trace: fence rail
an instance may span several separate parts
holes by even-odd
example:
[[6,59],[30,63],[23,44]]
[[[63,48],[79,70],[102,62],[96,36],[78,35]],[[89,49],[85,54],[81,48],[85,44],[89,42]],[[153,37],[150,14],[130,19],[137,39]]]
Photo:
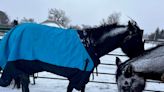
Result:
[[[107,84],[116,85],[116,82],[107,82],[99,81],[91,80],[90,83],[94,83]],[[68,80],[65,78],[60,78],[46,77],[40,76],[36,76],[36,78],[50,79],[63,80]],[[108,75],[115,76],[115,74],[113,73],[97,72],[92,72],[95,74],[104,75]],[[147,80],[147,83],[159,83],[163,84],[163,82],[154,80]],[[126,57],[126,55],[118,54],[106,54],[109,56],[115,56]],[[112,66],[116,66],[116,64],[104,63],[99,64],[101,65],[110,66],[108,67]],[[156,90],[151,90],[147,89],[144,91],[151,92],[160,92],[162,91]]]
[[[34,79],[39,78],[45,79],[49,79],[64,80],[68,80],[65,78],[59,78],[51,77],[47,77],[36,75],[33,76]],[[116,85],[116,83],[114,82],[108,82],[98,81],[92,80],[89,82],[93,83],[97,83],[106,84]],[[114,75],[116,74],[112,73],[98,72],[98,74],[101,75],[107,75],[116,76]],[[5,32],[3,33],[8,32],[5,30],[10,30],[10,28],[8,27],[2,27],[1,29],[0,27],[0,32]],[[125,55],[119,54],[106,54],[109,56],[113,56],[126,57]],[[108,67],[113,66],[117,66],[115,64],[103,63],[99,64],[101,65],[110,66]],[[161,83],[163,82],[151,80],[146,81],[152,83]],[[155,92],[154,91],[158,92],[156,91],[161,92],[157,90],[151,90],[148,89],[144,91],[150,91],[153,92],[151,91]],[[151,41],[154,42],[152,41],[156,42],[157,41],[151,40],[145,40],[145,42],[149,42]],[[164,43],[163,41],[158,41],[163,43]],[[93,73],[97,73],[97,72],[93,72]]]
[[0,27],[0,32],[4,32],[4,33],[11,29],[10,27]]

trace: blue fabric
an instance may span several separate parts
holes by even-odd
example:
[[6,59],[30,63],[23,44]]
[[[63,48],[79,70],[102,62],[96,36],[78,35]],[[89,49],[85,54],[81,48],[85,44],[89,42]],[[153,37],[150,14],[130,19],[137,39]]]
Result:
[[64,29],[42,25],[30,23],[25,23],[27,24],[22,24],[10,30],[4,37],[1,41],[0,44],[0,65],[3,69],[4,68],[7,62],[12,61],[21,60],[19,59],[28,60],[39,60],[43,62],[59,66],[65,67],[76,68],[82,70],[84,70],[86,63],[86,58],[89,61],[87,66],[86,71],[90,71],[93,69],[94,65],[92,60],[88,54],[85,48],[81,42],[77,32],[77,30],[69,29]]

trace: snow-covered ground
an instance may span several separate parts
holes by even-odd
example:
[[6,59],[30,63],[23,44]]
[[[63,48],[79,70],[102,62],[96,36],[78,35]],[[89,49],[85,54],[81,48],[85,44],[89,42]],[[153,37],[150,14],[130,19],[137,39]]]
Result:
[[[36,79],[36,84],[34,85],[30,85],[30,92],[66,92],[66,89],[68,82],[67,80],[61,80],[45,79],[40,78]],[[86,87],[86,92],[117,92],[117,88],[115,84],[107,84],[97,83],[89,82]],[[95,74],[94,79],[94,81],[111,82],[115,82],[115,76],[109,75],[100,75],[100,73],[97,77]],[[116,68],[116,66],[113,66],[99,65],[98,70],[99,72],[108,73],[113,73],[114,75]],[[146,89],[153,90],[164,91],[164,84],[158,83],[148,83]],[[104,63],[116,64],[115,63],[115,56],[113,56],[105,55],[105,56],[101,58],[101,62]],[[13,89],[13,85],[10,86],[5,88],[1,87],[0,88],[0,92],[21,92],[21,90],[15,89]],[[59,77],[59,76],[49,73],[45,72],[41,72],[40,74],[39,72],[39,76],[46,77]],[[120,48],[117,49],[111,52],[112,53],[119,54],[123,54],[120,49]],[[155,44],[146,44],[145,47],[148,48],[155,46]],[[120,57],[122,61],[123,61],[129,58],[126,57]],[[91,75],[91,79],[92,81],[92,77]],[[78,92],[76,91],[74,90],[74,92]]]

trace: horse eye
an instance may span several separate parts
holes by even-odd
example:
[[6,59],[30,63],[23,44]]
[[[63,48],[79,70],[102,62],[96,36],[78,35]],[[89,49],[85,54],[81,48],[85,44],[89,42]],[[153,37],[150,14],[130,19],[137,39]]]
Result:
[[132,83],[136,81],[136,79],[132,79]]
[[129,34],[132,35],[132,31],[129,31]]
[[122,74],[125,74],[125,70],[124,71],[123,69]]

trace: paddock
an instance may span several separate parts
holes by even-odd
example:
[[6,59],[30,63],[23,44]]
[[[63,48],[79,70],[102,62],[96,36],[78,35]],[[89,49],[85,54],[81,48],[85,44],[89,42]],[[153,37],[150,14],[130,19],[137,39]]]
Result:
[[[93,77],[91,74],[90,80],[91,81],[87,84],[86,89],[87,92],[94,92],[92,91],[99,92],[117,92],[117,87],[115,81],[115,69],[116,71],[115,58],[116,56],[121,58],[121,60],[125,60],[128,59],[121,51],[120,49],[117,49],[113,51],[101,58],[101,63],[98,67],[98,76],[96,76],[96,72],[94,72],[94,79],[93,81]],[[33,85],[32,77],[31,79],[31,83],[30,88],[31,92],[54,92],[55,89],[55,92],[65,92],[68,83],[67,79],[64,78],[50,73],[45,72],[41,72],[34,76],[37,84]],[[156,81],[148,80],[145,92],[164,91],[164,85],[162,82]],[[11,90],[13,90],[12,92],[19,92],[22,90],[12,89],[13,85],[8,88],[9,87],[5,88],[0,87],[0,90],[4,92],[11,92]],[[155,43],[149,43],[149,41],[146,41],[145,47],[148,48],[149,48],[156,45]],[[0,33],[2,33],[7,32],[3,30],[8,30],[11,28],[0,28]]]

